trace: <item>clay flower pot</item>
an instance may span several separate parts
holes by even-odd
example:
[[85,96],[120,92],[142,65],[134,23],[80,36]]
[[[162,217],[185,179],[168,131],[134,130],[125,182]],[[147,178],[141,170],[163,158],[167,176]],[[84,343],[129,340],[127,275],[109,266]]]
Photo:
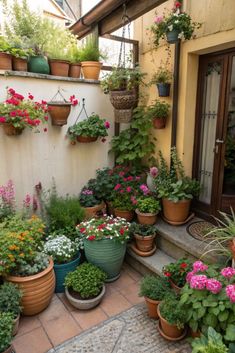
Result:
[[182,222],[182,223],[187,220],[189,214],[191,202],[191,200],[183,200],[176,202],[176,203],[165,198],[162,199],[163,210],[163,214],[165,218],[167,221],[179,223]]
[[85,136],[79,135],[81,136],[77,136],[77,141],[81,143],[89,143],[97,141],[98,137],[96,136],[97,137]]
[[70,102],[54,101],[50,101],[52,102],[48,102],[49,112],[51,117],[52,125],[57,126],[62,126],[67,124],[67,120],[71,110],[71,104]]
[[81,66],[84,79],[89,79],[98,80],[99,78],[100,71],[102,66],[102,63],[94,61],[83,61],[85,62],[81,62]]
[[64,60],[50,59],[49,62],[51,74],[52,75],[66,77],[68,77],[69,69],[69,61]]
[[18,285],[23,292],[23,296],[21,300],[21,304],[23,308],[22,314],[30,316],[35,315],[39,313],[45,309],[49,304],[52,298],[54,292],[55,286],[55,276],[53,268],[54,263],[50,257],[50,262],[47,268],[41,272],[37,274],[29,276],[22,277],[16,276],[7,276],[7,281]]
[[80,78],[81,70],[81,65],[80,63],[76,63],[72,64],[70,62],[69,71],[69,77],[76,78]]
[[165,320],[161,315],[160,308],[160,304],[157,308],[157,310],[160,322],[160,328],[166,339],[173,340],[178,340],[179,338],[183,338],[182,335],[184,335],[184,328],[179,329],[176,325],[172,325]]
[[12,60],[13,70],[18,71],[22,71],[26,72],[28,71],[27,68],[27,59],[19,58],[13,56]]
[[169,281],[172,288],[175,292],[176,294],[180,294],[182,288],[178,286],[169,278]]
[[159,213],[143,213],[136,209],[135,211],[137,215],[138,222],[143,225],[154,225],[156,223],[157,219],[157,214]]
[[12,55],[2,52],[0,52],[0,70],[12,70]]
[[160,301],[149,299],[151,298],[145,297],[144,297],[145,299],[148,311],[148,314],[150,318],[158,319],[159,317],[157,310],[158,304],[159,306]]
[[116,208],[114,208],[114,213],[115,217],[118,217],[126,219],[126,221],[131,222],[134,217],[134,211],[121,210]]
[[4,123],[0,126],[2,126],[4,131],[7,136],[16,136],[21,134],[24,129],[25,128],[14,127],[12,124],[8,123]]
[[153,248],[155,236],[155,234],[148,236],[143,236],[136,234],[134,234],[135,239],[137,248],[141,251],[146,252],[148,252],[152,250]]
[[105,203],[103,201],[101,204],[90,207],[83,207],[83,208],[85,212],[85,217],[86,219],[90,219],[96,217],[96,218],[99,217],[99,213],[101,214],[105,213],[106,209]]
[[86,310],[91,309],[98,305],[101,301],[103,297],[105,294],[105,287],[104,284],[102,290],[99,295],[94,298],[90,299],[79,299],[74,296],[68,289],[69,288],[65,288],[65,294],[67,298],[71,305],[80,310]]
[[166,125],[166,118],[162,118],[156,117],[157,118],[153,118],[153,125],[155,129],[164,129]]

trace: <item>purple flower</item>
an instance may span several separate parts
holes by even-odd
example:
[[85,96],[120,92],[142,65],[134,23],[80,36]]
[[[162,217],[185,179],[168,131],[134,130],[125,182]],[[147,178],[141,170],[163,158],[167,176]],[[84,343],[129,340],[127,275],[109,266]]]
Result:
[[235,269],[231,267],[226,267],[228,268],[223,268],[221,271],[221,275],[225,277],[226,278],[230,278],[234,276],[235,274]]
[[141,186],[140,184],[140,190],[144,193],[142,194],[147,195],[149,192],[149,190],[146,184],[142,184]]
[[193,275],[191,278],[190,283],[190,287],[193,289],[197,289],[202,290],[206,288],[206,286],[207,280],[208,280],[206,275]]
[[93,195],[93,191],[88,189],[86,189],[82,191],[82,194],[85,195]]
[[163,20],[163,16],[157,16],[156,18],[155,16],[154,23],[158,24],[162,22]]
[[200,271],[201,272],[202,272],[208,269],[208,266],[202,263],[204,262],[200,261],[197,261],[195,262],[194,262],[193,266],[193,270],[195,273]]
[[231,284],[227,286],[226,289],[226,294],[228,298],[229,298],[231,303],[235,303],[235,284]]
[[153,178],[157,177],[158,173],[158,168],[156,167],[151,167],[150,170],[150,174]]
[[106,129],[109,129],[110,127],[110,123],[107,121],[105,121],[104,125]]
[[212,278],[210,279],[208,279],[206,283],[206,289],[213,293],[214,294],[216,294],[220,292],[222,288],[222,284],[217,280]]

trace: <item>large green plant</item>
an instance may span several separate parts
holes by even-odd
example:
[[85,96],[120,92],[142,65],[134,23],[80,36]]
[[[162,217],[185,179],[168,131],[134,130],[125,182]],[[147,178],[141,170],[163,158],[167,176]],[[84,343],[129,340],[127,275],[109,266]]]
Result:
[[21,311],[20,301],[23,293],[20,290],[18,286],[14,284],[9,282],[4,282],[0,287],[0,312],[8,312],[12,313],[13,317],[16,318],[19,314]]
[[164,298],[168,296],[173,295],[173,293],[170,287],[169,283],[166,278],[150,275],[146,275],[142,280],[140,284],[140,287],[139,296],[144,296],[150,299],[160,301],[164,299]]
[[194,339],[192,342],[192,349],[193,347],[192,353],[226,353],[229,351],[225,344],[223,342],[222,336],[211,327],[209,327],[206,336],[203,335],[199,338]]
[[146,109],[143,107],[137,107],[134,111],[130,127],[124,130],[117,136],[112,138],[111,145],[111,149],[115,154],[117,163],[134,166],[140,165],[143,158],[146,158],[149,163],[154,160],[153,155],[155,151],[155,145],[153,141],[157,140],[152,136],[150,131],[152,127],[152,121],[146,113]]

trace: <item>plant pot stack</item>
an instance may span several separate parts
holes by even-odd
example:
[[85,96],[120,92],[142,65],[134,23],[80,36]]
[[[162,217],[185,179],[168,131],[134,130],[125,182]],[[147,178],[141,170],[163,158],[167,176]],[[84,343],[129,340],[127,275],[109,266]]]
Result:
[[127,90],[123,91],[110,91],[110,99],[111,103],[115,109],[114,110],[115,121],[119,123],[128,123],[131,121],[132,113],[133,109],[136,107],[137,101],[137,95],[135,91],[134,90],[130,91]]

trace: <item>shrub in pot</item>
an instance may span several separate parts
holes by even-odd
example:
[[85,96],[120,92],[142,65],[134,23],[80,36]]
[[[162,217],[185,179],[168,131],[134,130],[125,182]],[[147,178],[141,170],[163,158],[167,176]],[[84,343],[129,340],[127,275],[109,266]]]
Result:
[[12,283],[6,282],[4,282],[0,287],[0,312],[7,312],[12,314],[13,322],[14,323],[13,328],[13,335],[17,334],[19,324],[20,314],[20,313],[22,309],[20,303],[23,294],[20,290],[18,286]]
[[55,234],[53,235],[49,235],[43,247],[43,252],[52,257],[54,262],[54,268],[56,279],[55,293],[61,293],[65,291],[64,285],[64,281],[66,274],[74,270],[79,264],[80,260],[79,245],[79,241],[73,241],[64,235],[59,235]]
[[23,293],[21,303],[24,315],[34,315],[45,309],[49,304],[54,293],[55,279],[53,268],[53,261],[46,255],[40,251],[45,227],[41,219],[34,215],[29,219],[23,219],[20,215],[16,215],[0,223],[0,245],[1,251],[0,274],[5,277],[8,282],[18,284]]
[[0,312],[0,353],[10,353],[12,352],[12,348],[11,344],[13,333],[12,335],[13,327],[13,318],[11,313],[4,312]]
[[105,58],[105,57],[100,50],[95,40],[89,39],[81,49],[80,54],[80,56],[82,71],[84,79],[89,79],[98,80],[102,64],[100,61],[101,59]]
[[170,105],[164,101],[156,100],[154,104],[150,105],[147,109],[147,113],[151,118],[152,119],[154,128],[158,129],[162,129],[165,128],[166,122],[166,120],[169,115],[169,109]]
[[160,65],[158,69],[154,75],[153,74],[152,78],[150,82],[150,85],[155,84],[157,88],[159,97],[169,97],[170,95],[170,89],[172,77],[172,73],[166,66],[162,65]]
[[172,288],[177,292],[175,293],[180,293],[181,290],[186,283],[186,279],[187,275],[191,270],[192,272],[192,262],[186,258],[180,258],[176,262],[168,263],[170,264],[164,266],[162,270],[163,274],[168,278],[170,283],[171,283]]
[[18,71],[27,71],[27,61],[30,55],[33,55],[33,51],[34,50],[30,49],[19,48],[16,47],[11,49],[12,59],[13,70]]
[[66,296],[69,301],[72,305],[78,309],[83,310],[91,309],[99,304],[103,297],[105,293],[105,289],[104,282],[107,277],[106,273],[99,268],[94,265],[90,263],[83,263],[74,271],[67,274],[65,278],[65,283],[66,291],[65,289]]
[[135,211],[137,214],[137,218],[139,223],[141,224],[145,224],[152,225],[156,223],[157,219],[157,215],[161,209],[160,201],[155,198],[156,197],[150,196],[146,196],[148,197],[142,197],[137,199],[137,203],[136,205],[137,207]]
[[140,287],[139,296],[144,296],[148,310],[148,313],[151,318],[155,318],[158,319],[157,307],[160,302],[168,295],[170,295],[171,291],[171,288],[168,281],[164,277],[160,276],[147,275],[141,280]]
[[133,250],[139,254],[137,255],[144,256],[152,255],[153,248],[154,250],[156,250],[156,246],[154,242],[155,241],[156,233],[156,227],[152,225],[144,225],[133,222],[131,225],[130,230],[131,234],[133,234],[135,240],[136,246],[137,247],[133,247]]
[[192,353],[225,353],[229,352],[229,351],[228,347],[224,344],[222,335],[217,332],[211,327],[209,327],[206,336],[203,335],[199,338],[194,339],[192,342]]
[[96,198],[94,194],[93,190],[85,188],[87,187],[85,186],[82,190],[80,194],[79,199],[81,205],[84,209],[86,219],[91,219],[89,218],[97,217],[103,215],[103,210],[104,212],[105,208],[104,202],[101,201]]
[[109,217],[105,217],[101,218],[93,218],[85,222],[80,223],[77,227],[78,234],[83,242],[84,246],[85,255],[88,261],[99,267],[108,274],[107,281],[113,281],[119,278],[122,265],[126,250],[126,243],[129,238],[129,224],[124,219]]
[[165,338],[169,340],[178,340],[183,338],[186,334],[186,330],[184,330],[186,319],[187,314],[183,306],[180,305],[179,300],[176,296],[172,295],[165,297],[163,301],[158,305],[157,309],[159,317],[159,324],[158,329],[160,334]]
[[6,38],[2,36],[0,36],[0,70],[12,70],[12,60],[11,51],[11,47]]
[[69,49],[69,53],[68,51],[70,62],[69,73],[69,77],[76,78],[80,78],[81,68],[81,57],[80,52],[81,54],[81,49],[76,45],[78,44],[73,44]]

